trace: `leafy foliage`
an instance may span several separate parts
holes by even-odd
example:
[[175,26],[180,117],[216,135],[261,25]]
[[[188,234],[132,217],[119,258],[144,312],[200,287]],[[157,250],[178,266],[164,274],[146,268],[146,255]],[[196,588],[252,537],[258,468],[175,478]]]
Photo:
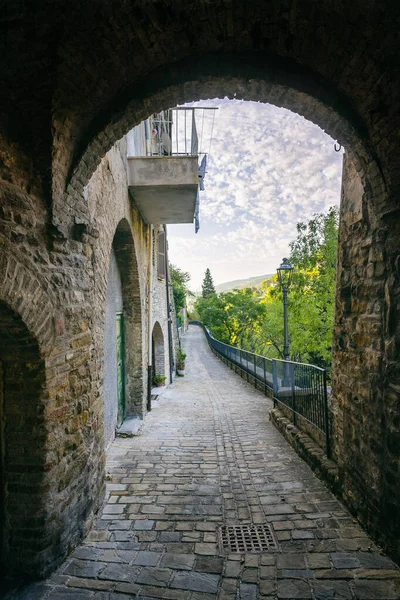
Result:
[[265,307],[259,302],[257,297],[249,287],[244,289],[218,294],[213,294],[206,298],[199,298],[196,302],[195,307],[202,321],[212,332],[214,336],[224,342],[243,348],[247,345],[246,342],[249,332],[261,326],[262,318],[265,313]]
[[177,349],[176,355],[177,369],[182,370],[184,369],[185,361],[187,355],[179,346]]
[[184,308],[186,304],[186,298],[188,295],[192,295],[188,287],[188,284],[190,280],[190,274],[187,272],[185,272],[178,267],[170,263],[169,267],[170,277],[173,288],[173,294],[176,313],[178,314],[182,308]]
[[336,268],[339,213],[337,207],[331,207],[327,214],[318,214],[306,224],[300,223],[297,227],[297,238],[290,244],[291,252],[290,258],[295,267],[291,294],[292,298],[291,309],[289,304],[289,314],[294,324],[292,331],[292,351],[298,360],[308,360],[320,366],[329,366],[331,362],[331,353],[334,315],[334,302],[336,278]]
[[202,285],[202,296],[203,298],[207,298],[211,296],[216,294],[215,286],[214,285],[210,270],[208,267],[205,272],[205,274]]

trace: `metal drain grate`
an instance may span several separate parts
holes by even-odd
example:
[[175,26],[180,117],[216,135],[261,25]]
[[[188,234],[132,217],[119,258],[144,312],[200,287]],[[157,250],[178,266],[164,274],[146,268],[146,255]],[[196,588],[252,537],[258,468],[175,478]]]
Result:
[[223,552],[234,553],[254,552],[277,551],[279,550],[277,542],[269,525],[266,524],[262,525],[250,525],[228,526],[222,526],[219,531],[220,543],[220,547]]

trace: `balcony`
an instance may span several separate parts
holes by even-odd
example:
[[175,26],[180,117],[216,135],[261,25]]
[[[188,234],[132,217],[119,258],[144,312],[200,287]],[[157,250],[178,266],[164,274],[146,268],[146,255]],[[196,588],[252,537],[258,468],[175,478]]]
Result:
[[204,190],[204,179],[206,171],[207,155],[206,146],[210,151],[215,109],[206,107],[197,108],[177,107],[153,115],[129,132],[127,137],[128,145],[128,186],[130,195],[147,224],[164,224],[195,223],[195,232],[199,227],[199,190]]
[[166,156],[128,157],[128,185],[131,196],[147,224],[165,224],[192,223],[194,219],[199,182],[198,177],[198,156],[179,156]]

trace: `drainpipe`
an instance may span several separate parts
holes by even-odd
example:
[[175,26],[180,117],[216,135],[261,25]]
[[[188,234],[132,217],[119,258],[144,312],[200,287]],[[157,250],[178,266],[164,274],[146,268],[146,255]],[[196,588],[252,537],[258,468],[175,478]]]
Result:
[[167,235],[167,228],[164,224],[165,240],[165,260],[166,264],[165,267],[166,275],[165,279],[166,281],[166,296],[167,304],[168,326],[168,334],[169,356],[169,361],[170,383],[172,384],[173,380],[174,360],[173,352],[172,335],[171,310],[170,296],[169,283],[169,269]]
[[148,355],[147,390],[147,411],[151,411],[151,400],[152,378],[152,315],[153,293],[153,225],[150,225],[149,261],[149,274],[148,297]]

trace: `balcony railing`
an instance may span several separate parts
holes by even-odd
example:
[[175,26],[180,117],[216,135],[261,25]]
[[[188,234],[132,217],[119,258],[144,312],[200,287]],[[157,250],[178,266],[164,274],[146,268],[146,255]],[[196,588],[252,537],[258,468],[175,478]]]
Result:
[[270,359],[224,343],[214,338],[207,328],[200,321],[192,321],[191,324],[197,324],[203,328],[209,345],[211,349],[250,376],[270,393],[274,401],[274,405],[281,404],[292,417],[293,423],[299,426],[298,419],[304,420],[319,432],[325,440],[326,456],[330,457],[330,436],[326,370],[313,365],[275,359]]

